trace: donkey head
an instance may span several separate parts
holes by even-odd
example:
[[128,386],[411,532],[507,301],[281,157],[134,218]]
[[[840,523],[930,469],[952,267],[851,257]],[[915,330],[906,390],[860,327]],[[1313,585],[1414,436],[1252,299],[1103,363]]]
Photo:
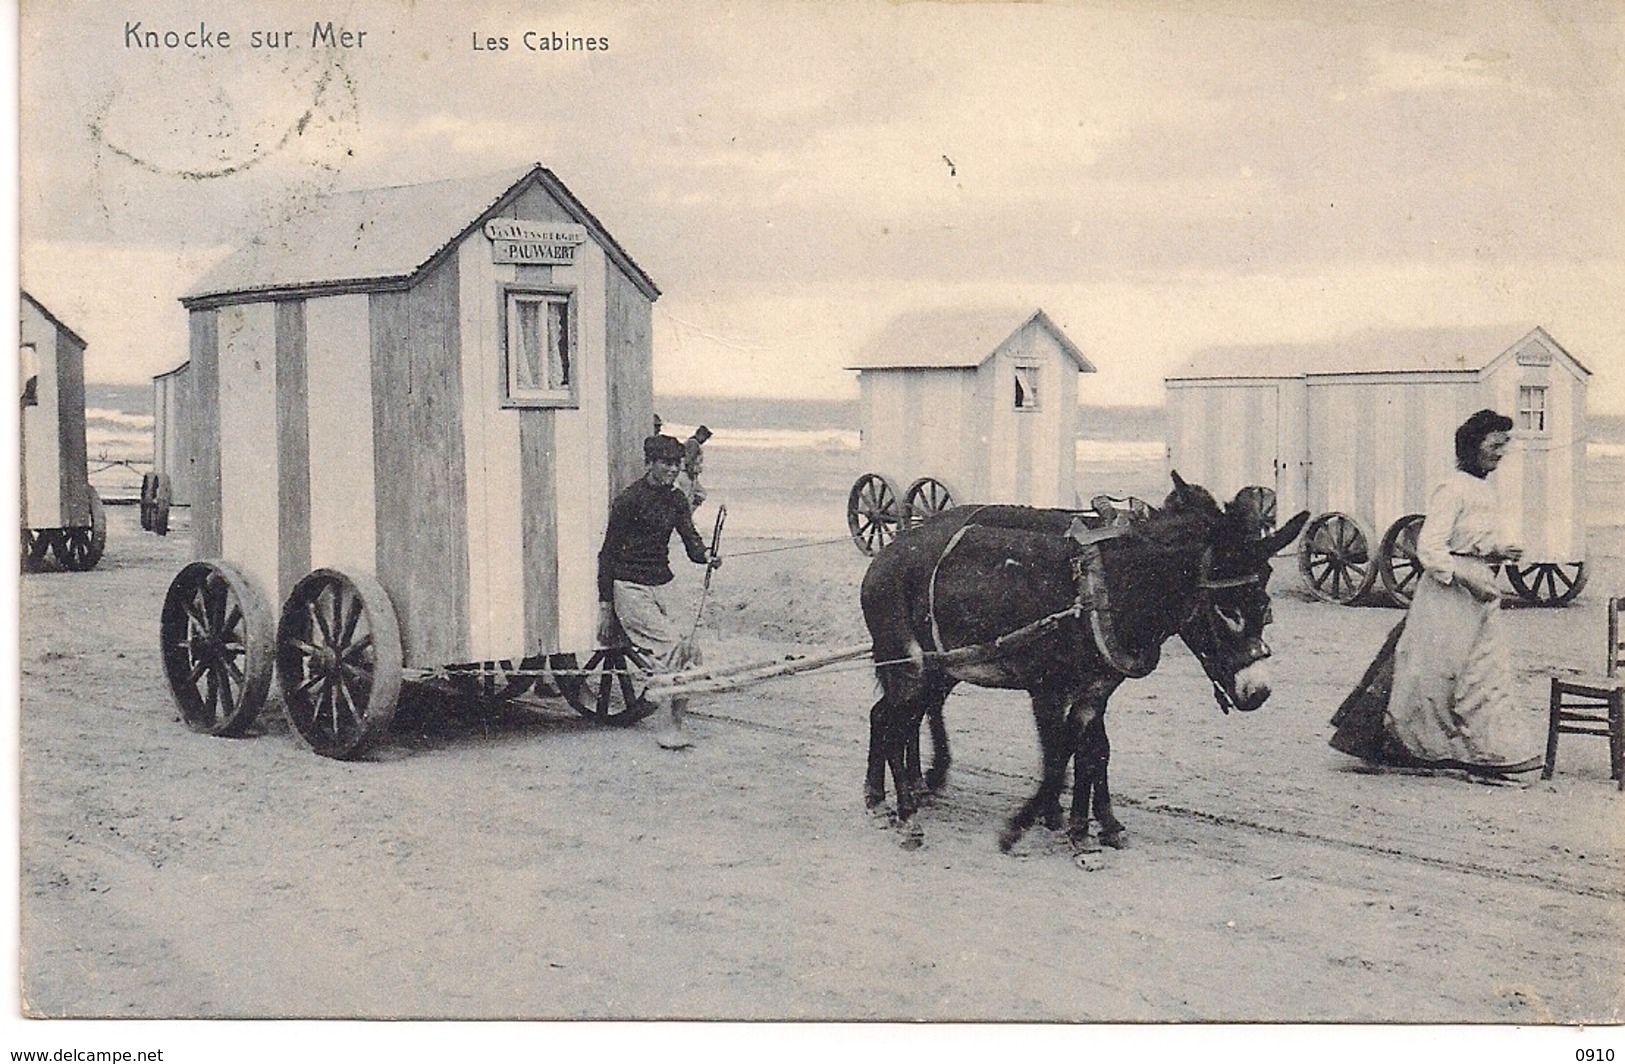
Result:
[[1197,580],[1196,606],[1179,630],[1183,639],[1197,657],[1214,686],[1215,698],[1221,709],[1253,710],[1264,704],[1271,692],[1267,663],[1271,653],[1262,633],[1272,619],[1267,585],[1272,572],[1269,559],[1293,541],[1310,515],[1304,510],[1278,529],[1272,530],[1274,495],[1257,488],[1243,488],[1222,512],[1205,489],[1185,483],[1176,472],[1172,474],[1175,487],[1167,506],[1211,509]]

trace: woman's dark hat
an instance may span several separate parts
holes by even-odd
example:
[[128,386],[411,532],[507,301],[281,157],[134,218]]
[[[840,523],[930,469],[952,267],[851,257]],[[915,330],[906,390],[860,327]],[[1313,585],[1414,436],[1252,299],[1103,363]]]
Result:
[[643,446],[645,461],[663,460],[670,461],[681,461],[686,454],[682,442],[673,437],[664,435],[653,435],[645,439]]

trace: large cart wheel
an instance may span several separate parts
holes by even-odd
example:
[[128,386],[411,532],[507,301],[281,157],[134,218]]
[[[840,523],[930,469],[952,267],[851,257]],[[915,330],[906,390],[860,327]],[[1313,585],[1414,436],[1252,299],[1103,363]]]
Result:
[[1353,603],[1368,591],[1376,578],[1376,568],[1371,557],[1368,537],[1354,517],[1340,512],[1332,511],[1314,517],[1304,530],[1300,547],[1300,568],[1312,594],[1324,601],[1347,605]]
[[91,523],[89,527],[81,526],[63,529],[53,543],[52,548],[58,562],[66,569],[77,571],[85,571],[94,567],[102,556],[105,548],[107,532],[105,511],[101,499],[94,489],[89,489],[90,515]]
[[139,509],[140,527],[145,531],[152,531],[152,507],[156,492],[156,482],[157,474],[149,472],[143,475],[142,480]]
[[521,695],[531,688],[534,678],[530,673],[541,668],[541,658],[526,658],[516,668],[512,660],[491,661],[451,667],[446,671],[451,683],[461,693],[492,702],[509,701]]
[[952,507],[955,503],[950,489],[940,481],[931,477],[920,477],[908,489],[904,498],[903,516],[906,527],[914,527],[927,519]]
[[336,758],[355,758],[386,731],[394,713],[402,679],[402,650],[396,615],[385,591],[373,577],[363,574],[350,576],[332,569],[319,569],[303,577],[292,589],[283,608],[277,636],[277,670],[289,720],[308,745],[319,755]]
[[631,646],[598,648],[588,660],[580,676],[559,677],[559,685],[569,703],[583,716],[614,726],[628,726],[650,715],[656,707],[644,694],[647,688],[647,676],[652,670],[652,663],[639,651]]
[[1276,530],[1278,514],[1278,502],[1277,493],[1271,488],[1254,485],[1244,487],[1238,492],[1235,500],[1237,507],[1247,514],[1254,533],[1258,539],[1265,539]]
[[39,572],[44,566],[45,557],[51,547],[52,539],[50,534],[23,527],[21,534],[22,571],[26,573]]
[[198,561],[185,566],[171,583],[163,603],[160,621],[161,658],[173,697],[188,728],[212,735],[239,736],[248,729],[265,703],[273,670],[274,619],[268,599],[250,577],[232,565],[221,561]]
[[1584,562],[1564,563],[1541,562],[1521,567],[1513,564],[1506,564],[1504,570],[1513,588],[1523,599],[1537,605],[1551,607],[1565,605],[1579,595],[1585,585],[1587,576]]
[[1413,599],[1424,569],[1417,552],[1417,540],[1425,515],[1411,513],[1396,520],[1385,533],[1379,549],[1378,570],[1385,591],[1396,606],[1408,606]]
[[895,537],[899,529],[901,517],[896,491],[885,477],[876,473],[864,473],[854,484],[849,494],[847,516],[849,530],[859,550],[868,555],[874,555]]
[[160,536],[167,536],[169,528],[169,520],[173,491],[171,479],[167,474],[155,474],[154,498],[153,498],[150,511],[150,531]]

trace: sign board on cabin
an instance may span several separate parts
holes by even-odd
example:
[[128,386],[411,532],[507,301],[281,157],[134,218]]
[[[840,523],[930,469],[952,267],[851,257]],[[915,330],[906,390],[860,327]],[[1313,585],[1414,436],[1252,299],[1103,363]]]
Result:
[[585,239],[585,228],[579,225],[540,223],[519,219],[499,218],[486,221],[483,232],[492,242],[493,263],[499,264],[556,265],[574,265],[578,249]]

